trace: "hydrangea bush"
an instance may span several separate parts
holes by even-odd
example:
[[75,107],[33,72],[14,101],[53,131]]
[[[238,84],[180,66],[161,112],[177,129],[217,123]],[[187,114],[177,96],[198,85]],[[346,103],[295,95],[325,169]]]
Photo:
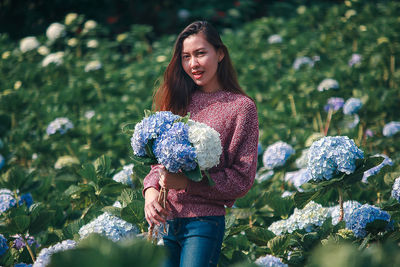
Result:
[[38,255],[33,267],[43,267],[47,266],[50,262],[50,258],[54,253],[71,249],[75,248],[77,244],[74,240],[65,240],[63,241],[55,244],[47,248],[43,248]]

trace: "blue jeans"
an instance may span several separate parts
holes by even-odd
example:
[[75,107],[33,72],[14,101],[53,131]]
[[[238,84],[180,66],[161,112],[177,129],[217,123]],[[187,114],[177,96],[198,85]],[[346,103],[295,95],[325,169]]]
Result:
[[218,262],[225,229],[225,216],[203,216],[205,217],[181,218],[177,218],[167,221],[169,229],[168,234],[163,237],[164,244],[168,253],[164,267],[197,267],[216,266]]

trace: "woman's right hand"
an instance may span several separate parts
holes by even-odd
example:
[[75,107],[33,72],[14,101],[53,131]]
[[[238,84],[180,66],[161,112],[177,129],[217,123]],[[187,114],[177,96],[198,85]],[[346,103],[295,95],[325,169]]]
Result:
[[169,215],[171,210],[170,211],[169,205],[170,204],[166,203],[166,208],[163,208],[159,202],[158,201],[159,191],[154,188],[151,187],[145,190],[145,204],[144,209],[145,213],[145,217],[150,226],[154,224],[160,225],[161,223],[165,223],[166,219],[165,218]]

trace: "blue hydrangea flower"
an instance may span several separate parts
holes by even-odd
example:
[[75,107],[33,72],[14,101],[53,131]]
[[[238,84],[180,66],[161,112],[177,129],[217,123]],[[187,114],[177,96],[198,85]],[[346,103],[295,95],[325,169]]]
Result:
[[359,111],[362,106],[362,103],[360,99],[356,98],[349,98],[345,103],[343,107],[343,113],[347,115],[351,115],[355,114]]
[[267,169],[265,168],[261,168],[259,172],[256,173],[256,175],[255,179],[260,182],[266,181],[273,177],[274,173],[274,171],[273,170],[269,170],[266,172],[262,172]]
[[0,256],[4,254],[8,249],[9,248],[7,244],[7,240],[1,233],[0,235]]
[[65,240],[63,241],[58,243],[54,245],[47,248],[43,248],[38,255],[36,260],[33,265],[33,267],[43,267],[47,266],[50,262],[50,258],[52,254],[57,253],[55,252],[63,251],[75,248],[77,244],[74,240]]
[[16,206],[17,202],[16,199],[15,199],[12,191],[8,189],[0,189],[0,214],[6,211],[10,208]]
[[32,267],[32,264],[20,263],[16,264],[15,263],[14,267]]
[[54,133],[58,132],[61,134],[65,134],[68,130],[73,128],[74,126],[72,122],[67,118],[63,117],[59,117],[61,118],[57,118],[49,124],[46,130],[46,133],[49,135],[56,134]]
[[359,114],[355,114],[353,115],[349,115],[345,116],[345,126],[350,129],[352,129],[358,125],[360,121],[360,119],[358,115]]
[[136,235],[139,231],[137,227],[109,213],[106,212],[101,215],[87,224],[81,227],[78,233],[82,240],[92,233],[97,233],[102,235],[110,239],[115,242],[124,239],[131,237]]
[[333,89],[337,89],[339,88],[339,84],[336,80],[329,78],[325,78],[318,86],[318,91],[321,91]]
[[33,199],[31,193],[26,193],[28,194],[23,194],[20,198],[18,202],[19,205],[21,205],[25,203],[26,204],[28,208],[33,204]]
[[258,144],[257,155],[261,155],[263,151],[263,149],[261,143],[259,142]]
[[398,121],[391,121],[384,126],[383,131],[383,135],[387,137],[391,137],[392,136],[398,132],[400,131],[400,122]]
[[327,103],[328,104],[324,106],[324,109],[327,113],[329,110],[336,111],[343,107],[344,103],[344,99],[339,97],[332,97],[328,99]]
[[5,164],[5,160],[4,157],[0,154],[0,171]]
[[134,164],[130,164],[122,167],[124,168],[119,172],[114,175],[113,178],[114,181],[125,184],[131,186],[133,186],[133,183],[131,177],[133,173],[133,170]]
[[282,259],[267,254],[267,255],[258,258],[255,262],[258,266],[267,267],[287,267],[288,265],[282,262]]
[[293,68],[296,70],[298,70],[300,69],[302,65],[307,65],[311,67],[315,66],[314,65],[314,61],[309,57],[298,57],[300,58],[296,58],[293,64]]
[[[353,211],[358,208],[362,206],[359,202],[355,201],[345,201],[343,204],[344,216],[343,218],[344,222],[348,222]],[[330,215],[332,218],[332,224],[335,225],[339,223],[340,211],[340,206],[338,205],[334,206],[329,209]]]
[[330,180],[336,173],[343,172],[347,174],[353,173],[356,167],[355,164],[356,159],[361,159],[364,157],[363,152],[355,145],[354,141],[345,136],[337,136],[333,137],[329,136],[321,139],[313,143],[310,148],[309,153],[308,170],[309,170],[314,181]]
[[302,150],[301,156],[295,160],[295,164],[297,168],[302,169],[302,168],[306,168],[308,164],[308,155],[309,149],[306,149]]
[[349,219],[346,223],[346,228],[353,231],[354,235],[359,238],[363,238],[367,234],[366,229],[367,224],[372,222],[376,220],[381,220],[385,221],[390,222],[390,215],[386,212],[374,206],[367,204],[365,204],[360,207],[354,210]]
[[272,169],[276,167],[283,166],[291,155],[295,153],[295,150],[288,144],[282,141],[279,141],[269,146],[268,146],[263,155],[263,162],[264,166],[268,169]]
[[180,118],[180,116],[176,115],[169,111],[161,111],[143,119],[142,121],[135,125],[135,129],[133,134],[131,138],[131,144],[134,154],[138,156],[145,156],[146,154],[145,147],[149,140],[155,139],[161,135],[173,125],[174,121]]
[[395,181],[392,188],[391,195],[391,196],[399,202],[400,202],[400,177],[397,177]]
[[376,175],[383,167],[387,165],[391,166],[393,165],[393,161],[387,155],[383,154],[377,154],[372,157],[379,157],[377,156],[384,157],[384,159],[379,165],[372,168],[364,172],[362,180],[363,183],[368,183],[368,177],[373,176],[371,175]]
[[312,178],[310,173],[308,169],[306,168],[295,171],[286,173],[284,178],[286,182],[287,182],[294,185],[298,191],[302,192],[303,190],[301,187],[301,185],[307,182]]
[[168,171],[175,173],[181,170],[179,169],[189,171],[195,169],[197,165],[196,160],[196,153],[194,148],[189,141],[189,137],[188,133],[189,129],[187,124],[180,122],[178,122],[173,124],[171,128],[163,133],[160,137],[155,140],[153,150],[156,157],[159,163],[165,166]]

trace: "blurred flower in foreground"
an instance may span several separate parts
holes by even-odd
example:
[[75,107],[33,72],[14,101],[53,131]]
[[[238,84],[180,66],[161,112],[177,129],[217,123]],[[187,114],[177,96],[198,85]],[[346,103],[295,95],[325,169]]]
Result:
[[362,180],[363,183],[368,183],[368,177],[373,176],[371,175],[376,175],[383,167],[387,165],[392,166],[393,164],[393,162],[391,158],[384,154],[377,154],[372,157],[384,157],[384,160],[379,165],[372,168],[364,172]]
[[[351,213],[356,209],[362,206],[361,205],[359,202],[355,201],[345,201],[343,204],[344,215],[343,220],[346,222],[350,219]],[[340,207],[341,206],[337,205],[328,209],[332,218],[332,225],[335,225],[339,223],[340,211]]]
[[60,156],[57,160],[54,166],[55,169],[61,169],[65,167],[76,165],[78,165],[80,164],[79,160],[75,157],[69,156],[70,155],[66,155],[64,156]]
[[123,169],[114,175],[112,179],[117,182],[125,184],[131,186],[133,185],[131,177],[132,177],[134,164],[128,164],[130,165],[123,166]]
[[46,130],[46,133],[49,135],[55,134],[57,131],[61,134],[65,134],[68,130],[73,128],[74,127],[72,123],[68,118],[64,117],[59,117],[52,121],[48,126]]
[[30,36],[31,37],[26,37],[21,40],[20,43],[20,50],[24,53],[28,51],[34,50],[35,49],[40,45],[36,37]]
[[398,121],[391,121],[384,126],[383,131],[383,135],[387,137],[391,137],[392,136],[398,132],[400,131],[400,122]]
[[282,37],[280,35],[276,34],[269,36],[268,39],[268,43],[271,44],[282,43]]
[[347,100],[346,101],[343,107],[343,113],[347,115],[352,115],[358,112],[361,107],[362,107],[362,103],[360,99],[356,98],[351,98]]
[[62,64],[63,62],[64,52],[55,52],[57,53],[52,53],[48,55],[44,58],[42,62],[42,66],[45,67],[52,63],[53,63],[58,66]]
[[49,40],[53,41],[65,35],[65,27],[63,24],[57,23],[52,23],[48,28],[46,32],[46,35]]
[[350,216],[348,221],[346,223],[346,228],[353,231],[354,235],[359,238],[364,238],[367,233],[366,228],[367,224],[372,222],[376,220],[380,220],[385,221],[389,223],[390,221],[390,216],[387,212],[380,209],[378,207],[372,206],[368,204],[365,204],[360,207],[354,210]]
[[102,67],[102,65],[100,61],[96,60],[94,61],[92,61],[88,63],[85,67],[85,72],[88,72],[101,69]]
[[287,267],[288,265],[282,262],[282,259],[275,257],[271,255],[266,255],[262,257],[259,257],[255,262],[258,266],[265,267]]
[[354,141],[345,136],[328,136],[317,141],[312,144],[309,151],[309,155],[308,168],[314,181],[330,180],[334,175],[344,171],[347,174],[353,173],[356,167],[355,164],[356,159],[363,159],[363,152],[355,145]]
[[9,248],[7,244],[7,240],[1,233],[0,235],[0,256],[4,254],[8,249]]
[[349,66],[351,67],[355,65],[360,63],[362,59],[362,56],[359,54],[358,54],[354,53],[356,54],[352,54],[352,56],[348,63]]
[[80,228],[79,233],[82,240],[92,233],[97,233],[102,235],[110,239],[115,242],[123,239],[132,237],[136,236],[139,232],[138,228],[130,223],[127,222],[115,216],[105,212],[89,223],[85,225]]
[[47,266],[50,262],[50,258],[52,254],[57,253],[55,252],[63,251],[75,248],[77,244],[74,240],[65,240],[63,241],[58,243],[54,245],[47,248],[43,248],[38,255],[36,260],[33,265],[33,267],[43,267]]
[[391,195],[391,196],[399,202],[400,202],[400,177],[396,178],[392,188]]
[[322,91],[332,89],[337,89],[339,88],[339,84],[336,80],[329,78],[325,78],[318,86],[318,91]]
[[262,159],[264,166],[268,169],[274,169],[272,168],[283,166],[286,162],[286,161],[291,155],[295,153],[295,150],[288,144],[282,141],[279,141],[267,147],[263,155],[263,159]]
[[327,103],[328,104],[324,106],[324,109],[327,113],[330,110],[336,111],[343,107],[344,103],[344,99],[339,97],[332,97],[328,99]]

